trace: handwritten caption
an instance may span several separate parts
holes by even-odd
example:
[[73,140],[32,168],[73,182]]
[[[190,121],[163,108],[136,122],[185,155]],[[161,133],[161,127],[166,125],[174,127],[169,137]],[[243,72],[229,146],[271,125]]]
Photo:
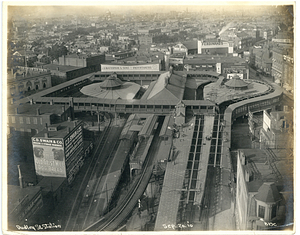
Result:
[[164,229],[172,229],[174,230],[180,228],[180,229],[187,228],[192,228],[193,226],[193,224],[190,224],[189,222],[186,224],[176,224],[178,225],[172,224],[164,224],[162,225]]
[[264,222],[265,226],[269,226],[274,227],[278,225],[276,223],[268,222]]
[[19,226],[21,225],[16,225],[16,228],[19,230],[29,230],[36,231],[40,230],[55,229],[61,228],[61,225],[57,225],[54,223],[47,223],[45,224],[39,224],[31,225],[27,225]]

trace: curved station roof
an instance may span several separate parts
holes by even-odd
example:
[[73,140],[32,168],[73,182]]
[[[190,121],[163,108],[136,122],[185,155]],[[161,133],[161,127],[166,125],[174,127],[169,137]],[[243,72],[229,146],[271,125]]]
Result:
[[134,98],[140,89],[140,85],[137,84],[133,82],[124,82],[124,83],[119,79],[115,73],[114,73],[110,76],[104,81],[100,83],[94,83],[90,85],[85,86],[79,91],[85,95],[86,95],[103,99],[115,99],[130,100]]
[[107,89],[114,88],[118,88],[122,86],[123,84],[123,82],[118,78],[116,73],[114,73],[105,80],[99,84],[101,88]]
[[230,80],[225,83],[225,84],[228,88],[245,89],[248,87],[249,83],[246,82],[240,79],[239,76],[235,76]]

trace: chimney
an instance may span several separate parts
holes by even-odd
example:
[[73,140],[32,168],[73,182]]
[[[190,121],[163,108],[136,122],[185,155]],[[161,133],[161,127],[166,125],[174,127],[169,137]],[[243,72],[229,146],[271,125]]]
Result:
[[65,111],[65,106],[62,106],[62,113],[66,112]]
[[67,129],[68,134],[69,133],[70,133],[71,130],[69,126]]
[[17,165],[19,174],[19,180],[20,188],[24,188],[24,184],[22,174],[21,176],[21,172],[20,165]]
[[33,105],[33,99],[30,99],[30,104]]
[[15,113],[18,114],[19,114],[19,109],[17,108],[15,108]]
[[71,122],[71,117],[68,117],[68,122]]
[[51,98],[50,103],[50,105],[53,105],[53,100]]
[[74,127],[76,127],[77,123],[76,119],[73,123]]
[[57,71],[59,71],[59,67],[57,67]]
[[284,112],[288,112],[288,106],[286,105],[284,105],[283,110],[284,108]]
[[45,132],[44,135],[45,138],[49,138],[49,133],[47,132]]
[[14,104],[14,100],[15,99],[11,98],[11,104]]
[[40,109],[38,108],[36,109],[37,113],[37,116],[40,115]]

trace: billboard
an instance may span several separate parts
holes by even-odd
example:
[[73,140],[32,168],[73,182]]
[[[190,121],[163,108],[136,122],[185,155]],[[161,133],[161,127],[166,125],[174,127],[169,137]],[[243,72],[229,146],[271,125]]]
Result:
[[36,137],[32,137],[32,141],[34,157],[36,174],[44,176],[61,177],[66,177],[66,173],[65,162],[64,152],[63,139],[53,139]]
[[232,74],[227,74],[227,79],[231,79],[235,76],[237,76],[241,79],[243,79],[243,74],[239,73],[230,73]]
[[124,71],[160,71],[160,65],[158,64],[150,64],[132,65],[125,65],[119,64],[121,65],[115,64],[101,64],[101,71],[103,72],[107,72]]

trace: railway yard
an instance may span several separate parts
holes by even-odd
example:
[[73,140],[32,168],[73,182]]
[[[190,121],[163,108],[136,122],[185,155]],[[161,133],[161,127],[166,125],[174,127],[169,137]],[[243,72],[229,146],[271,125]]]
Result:
[[[93,152],[85,161],[84,165],[64,197],[55,208],[51,217],[61,224],[63,231],[124,231],[128,229],[139,230],[169,231],[178,230],[213,230],[218,228],[220,214],[226,217],[227,229],[234,229],[234,188],[232,182],[232,165],[229,152],[231,145],[231,125],[235,119],[247,114],[250,108],[253,112],[260,111],[270,106],[275,107],[280,101],[282,94],[281,90],[274,85],[268,85],[270,89],[259,96],[242,98],[221,103],[217,106],[211,102],[205,101],[182,101],[187,105],[186,122],[180,125],[176,125],[176,113],[171,111],[175,105],[174,101],[167,106],[167,101],[161,106],[156,103],[143,103],[136,105],[131,105],[117,101],[102,101],[96,104],[94,98],[60,98],[61,105],[65,102],[74,107],[75,112],[94,113],[98,114],[98,127],[93,128],[101,133],[95,138]],[[88,77],[64,85],[58,89],[73,89],[73,84],[81,83],[86,84]],[[30,102],[38,102],[42,103],[50,98],[34,95]],[[100,129],[99,116],[100,112],[105,119]],[[54,97],[52,101],[55,105],[59,99]],[[54,88],[50,91],[55,94]]]

